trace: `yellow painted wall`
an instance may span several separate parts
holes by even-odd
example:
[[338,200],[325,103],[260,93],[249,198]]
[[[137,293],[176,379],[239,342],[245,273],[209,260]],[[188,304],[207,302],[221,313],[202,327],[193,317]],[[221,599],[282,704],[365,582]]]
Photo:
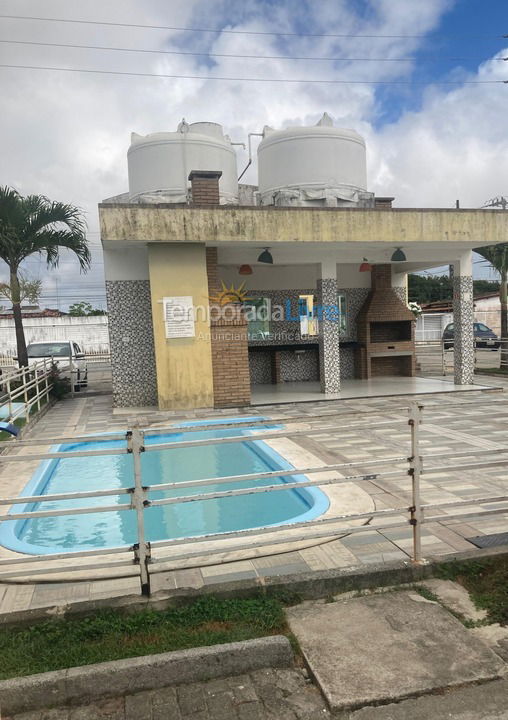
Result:
[[181,296],[192,296],[194,306],[207,305],[208,287],[204,244],[148,244],[149,272],[151,291],[159,406],[161,409],[213,407],[213,388],[211,350],[208,321],[203,317],[205,313],[198,313],[195,324],[195,337],[166,339],[163,312],[162,297]]

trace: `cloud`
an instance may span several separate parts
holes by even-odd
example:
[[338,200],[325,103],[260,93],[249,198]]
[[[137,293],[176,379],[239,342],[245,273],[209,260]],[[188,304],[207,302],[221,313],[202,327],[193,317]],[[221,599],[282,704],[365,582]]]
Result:
[[[370,174],[372,189],[396,195],[399,206],[453,207],[457,198],[463,207],[480,207],[488,198],[508,193],[508,141],[503,120],[508,110],[508,98],[505,86],[500,84],[482,85],[462,85],[455,89],[430,87],[427,91],[421,107],[417,112],[406,112],[398,121],[372,133],[369,145],[372,151]],[[498,58],[505,56],[508,48],[479,66],[478,73],[467,75],[467,80],[503,80],[506,76],[505,68]]]
[[[98,296],[103,280],[98,233],[97,202],[127,189],[126,153],[132,130],[141,133],[174,129],[184,115],[188,121],[209,120],[221,123],[235,141],[245,141],[248,132],[259,131],[266,123],[276,127],[316,122],[325,110],[334,116],[338,125],[355,128],[367,137],[370,187],[380,194],[395,194],[399,205],[452,205],[457,197],[466,205],[478,206],[489,196],[505,192],[508,157],[504,128],[508,96],[503,85],[427,87],[418,109],[398,114],[398,120],[385,124],[387,103],[403,103],[407,88],[396,88],[387,98],[376,86],[290,83],[218,82],[211,80],[170,80],[0,69],[3,101],[0,125],[4,145],[0,157],[0,184],[14,185],[23,193],[43,193],[52,198],[74,203],[86,210],[95,262],[92,271],[83,278],[71,258],[63,256],[59,277],[60,295],[74,293],[77,300]],[[77,6],[65,0],[46,0],[43,13],[36,0],[3,0],[1,13],[83,18],[160,25],[207,27],[265,32],[348,33],[398,35],[417,34],[423,37],[364,39],[182,32],[3,20],[4,36],[14,39],[176,50],[221,54],[351,57],[398,57],[416,53],[454,4],[453,0],[319,0],[245,0],[241,3],[219,0],[152,0],[140,4],[139,0],[90,0]],[[381,80],[410,79],[415,70],[412,63],[269,60],[142,54],[0,45],[0,62],[207,76]],[[44,277],[50,306],[56,299],[55,272],[47,273],[36,258],[29,268]],[[488,59],[471,78],[499,78],[503,63]],[[246,152],[238,151],[238,167],[246,165]],[[244,181],[255,181],[253,169]]]

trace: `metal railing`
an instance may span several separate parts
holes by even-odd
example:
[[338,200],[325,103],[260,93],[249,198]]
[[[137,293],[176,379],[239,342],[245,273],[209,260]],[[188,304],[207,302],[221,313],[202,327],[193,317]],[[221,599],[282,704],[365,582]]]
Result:
[[[322,415],[320,427],[266,429],[266,425],[277,424],[277,419],[237,422],[228,424],[143,430],[137,427],[122,433],[93,436],[94,449],[56,449],[30,454],[13,452],[0,454],[0,465],[39,460],[83,457],[92,458],[107,455],[133,455],[131,487],[6,498],[0,499],[0,522],[100,513],[136,511],[136,542],[115,547],[32,556],[14,555],[0,560],[0,581],[24,580],[87,571],[102,571],[102,577],[115,577],[118,572],[139,577],[141,592],[149,596],[151,575],[171,569],[179,562],[200,558],[220,563],[223,554],[262,547],[383,530],[401,526],[400,517],[405,515],[412,530],[411,561],[418,564],[424,562],[422,550],[422,528],[424,524],[446,519],[486,516],[508,512],[508,495],[490,495],[442,503],[423,503],[421,496],[421,479],[423,475],[507,465],[508,447],[485,450],[472,449],[422,456],[420,435],[423,418],[423,404],[411,403],[400,419],[372,420],[382,410],[370,412],[346,411]],[[143,453],[216,445],[263,441],[270,439],[307,437],[346,429],[350,431],[392,427],[400,423],[409,424],[410,453],[372,461],[368,460],[245,474],[152,484],[143,475],[141,457]],[[326,514],[314,520],[296,522],[148,542],[146,531],[146,511],[150,508],[266,493],[271,493],[276,503],[278,492],[284,490],[332,486],[369,480],[382,483],[403,476],[408,478],[407,505],[352,514]],[[14,440],[4,444],[13,450],[57,443],[74,445],[92,440],[90,436]],[[99,505],[43,510],[39,503],[51,501],[82,500],[104,498],[104,505]],[[194,439],[193,433],[218,429],[236,429],[246,427],[255,431],[248,435]],[[169,433],[183,435],[183,439],[166,442],[153,442],[160,436]],[[152,499],[150,492],[179,491],[178,495]],[[127,502],[111,505],[108,498],[126,496]],[[101,443],[124,440],[126,445],[101,447]],[[261,485],[272,478],[288,478],[287,482]],[[242,480],[246,487],[228,489],[228,485]],[[281,417],[286,426],[303,421]],[[333,471],[341,475],[323,478],[322,474]],[[199,489],[199,493],[185,494],[186,488]],[[17,512],[16,505],[29,506]],[[297,475],[306,477],[301,481],[292,478]],[[365,472],[365,466],[372,466],[372,472]],[[220,487],[207,492],[209,485]],[[1,510],[10,506],[9,513]],[[474,454],[474,462],[467,458]]]
[[[109,350],[103,349],[105,350],[86,350],[85,357],[86,361],[91,364],[103,362],[109,363],[111,360],[111,356]],[[4,373],[10,371],[10,369],[17,369],[18,365],[15,359],[17,353],[13,352],[13,354],[0,354],[0,368],[4,368]]]
[[[417,367],[418,372],[426,374],[446,375],[454,371],[454,348],[449,342],[438,340],[417,340],[415,344]],[[494,346],[486,345],[485,340],[476,340],[474,346],[474,361],[476,370],[483,370],[504,368],[508,369],[508,339],[497,339]]]
[[49,401],[50,392],[53,386],[52,375],[52,364],[50,360],[44,359],[30,366],[18,368],[3,372],[0,376],[0,418],[13,423],[17,420],[24,419],[26,424],[30,423],[30,417],[33,410],[40,411],[43,404]]

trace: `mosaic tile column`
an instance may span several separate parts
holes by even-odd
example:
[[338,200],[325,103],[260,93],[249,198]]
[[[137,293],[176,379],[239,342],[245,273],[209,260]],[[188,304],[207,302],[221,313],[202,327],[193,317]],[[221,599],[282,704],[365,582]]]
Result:
[[318,290],[319,300],[322,310],[322,316],[320,321],[319,344],[320,379],[322,392],[327,394],[340,392],[340,358],[339,335],[340,324],[338,318],[328,315],[326,307],[337,307],[337,299],[338,287],[336,278],[323,278],[318,281]]
[[454,381],[456,385],[473,384],[474,378],[474,345],[473,322],[474,315],[473,298],[473,281],[471,275],[454,275],[453,280],[453,306],[454,338]]
[[110,341],[113,399],[114,407],[133,407],[157,405],[157,382],[155,368],[155,358],[150,289],[149,280],[108,281],[105,282],[109,320],[108,326]]

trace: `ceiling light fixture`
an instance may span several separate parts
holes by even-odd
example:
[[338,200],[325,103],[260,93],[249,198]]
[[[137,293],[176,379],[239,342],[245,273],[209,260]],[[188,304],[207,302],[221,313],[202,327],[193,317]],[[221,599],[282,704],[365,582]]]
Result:
[[273,264],[273,258],[270,252],[268,247],[267,246],[259,256],[257,260],[258,262],[268,264]]
[[253,271],[251,266],[247,264],[244,264],[240,266],[239,270],[239,274],[242,275],[252,275]]
[[368,262],[367,258],[364,257],[362,262],[359,268],[359,272],[368,272],[372,271],[372,265]]
[[397,248],[396,248],[391,257],[391,261],[394,262],[403,262],[407,259],[405,254],[402,249],[399,247]]

